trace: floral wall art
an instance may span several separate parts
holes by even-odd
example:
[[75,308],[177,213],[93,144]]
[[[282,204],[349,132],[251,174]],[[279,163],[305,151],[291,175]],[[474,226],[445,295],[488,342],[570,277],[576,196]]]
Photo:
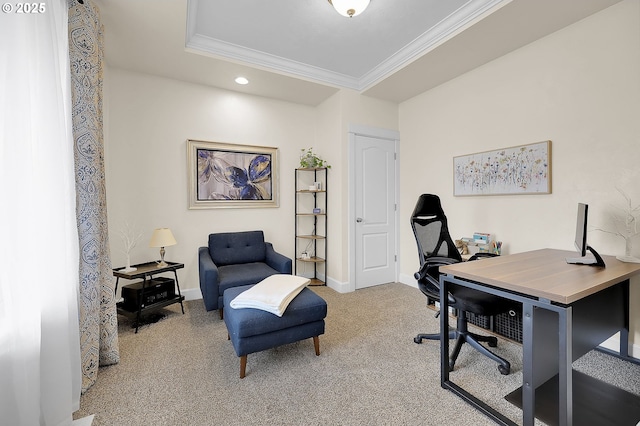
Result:
[[277,148],[189,140],[188,145],[190,209],[207,208],[278,207],[277,186]]
[[551,194],[551,140],[531,144],[455,157],[454,158],[454,196],[491,195],[524,194]]

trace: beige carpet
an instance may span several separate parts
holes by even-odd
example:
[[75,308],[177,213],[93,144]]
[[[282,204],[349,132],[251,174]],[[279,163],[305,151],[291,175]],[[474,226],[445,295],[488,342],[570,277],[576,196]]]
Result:
[[[185,303],[185,315],[181,314],[179,304],[162,311],[168,315],[159,322],[143,326],[136,335],[129,320],[119,316],[120,364],[100,369],[97,382],[81,399],[81,409],[74,414],[74,418],[95,414],[94,425],[244,425],[256,424],[283,425],[490,425],[495,424],[457,397],[441,388],[439,382],[439,346],[437,342],[414,343],[413,338],[418,332],[437,331],[438,324],[421,293],[415,288],[396,283],[340,294],[326,287],[310,287],[329,303],[325,334],[320,337],[321,356],[316,357],[311,339],[248,356],[247,377],[239,380],[239,361],[227,336],[227,331],[217,312],[206,312],[200,300]],[[519,424],[521,411],[502,398],[521,384],[521,346],[501,339],[496,352],[512,361],[512,375],[500,376],[495,364],[465,346],[451,377],[453,381],[480,397]],[[640,367],[596,352],[591,352],[576,363],[576,367],[606,380],[617,380],[617,385],[640,395]]]

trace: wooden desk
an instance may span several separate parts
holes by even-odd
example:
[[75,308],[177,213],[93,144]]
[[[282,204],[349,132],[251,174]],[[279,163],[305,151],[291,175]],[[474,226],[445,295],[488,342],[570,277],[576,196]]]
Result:
[[[441,267],[440,292],[441,310],[448,311],[447,291],[450,283],[461,285],[521,302],[523,306],[523,387],[506,398],[523,408],[523,426],[534,426],[534,413],[547,423],[565,425],[593,424],[594,416],[626,415],[635,418],[634,425],[640,420],[640,399],[633,394],[623,395],[627,405],[621,409],[591,407],[596,413],[587,413],[584,409],[574,410],[573,395],[583,395],[578,388],[584,381],[581,375],[573,371],[571,363],[617,332],[621,332],[619,357],[632,360],[628,353],[629,311],[629,278],[640,272],[640,264],[624,263],[611,256],[603,256],[607,268],[567,264],[564,258],[576,256],[574,252],[548,249],[534,251]],[[514,423],[451,381],[449,375],[449,342],[442,330],[448,330],[448,315],[441,315],[441,385],[457,394],[500,424],[510,425]],[[546,385],[557,388],[556,398],[549,400]],[[607,385],[589,377],[586,386],[591,387],[597,382]],[[610,420],[604,419],[601,424],[606,424]],[[584,417],[588,423],[581,422]]]

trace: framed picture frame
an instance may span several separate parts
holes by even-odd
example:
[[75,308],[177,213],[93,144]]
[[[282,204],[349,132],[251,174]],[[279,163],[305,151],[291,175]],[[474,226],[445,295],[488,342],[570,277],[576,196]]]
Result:
[[526,194],[551,194],[551,140],[455,157],[453,158],[454,196],[499,195]]
[[187,145],[189,200],[189,209],[232,208],[270,208],[279,206],[278,181],[278,148],[252,145],[244,145],[194,140],[188,140]]

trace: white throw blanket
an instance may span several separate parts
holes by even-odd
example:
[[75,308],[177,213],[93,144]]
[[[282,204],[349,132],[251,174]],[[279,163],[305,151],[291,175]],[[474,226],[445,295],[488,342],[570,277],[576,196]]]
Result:
[[231,308],[237,309],[246,308],[260,309],[274,314],[281,317],[289,304],[311,281],[307,278],[284,274],[276,274],[266,278],[249,289],[241,293],[235,298],[230,303]]

